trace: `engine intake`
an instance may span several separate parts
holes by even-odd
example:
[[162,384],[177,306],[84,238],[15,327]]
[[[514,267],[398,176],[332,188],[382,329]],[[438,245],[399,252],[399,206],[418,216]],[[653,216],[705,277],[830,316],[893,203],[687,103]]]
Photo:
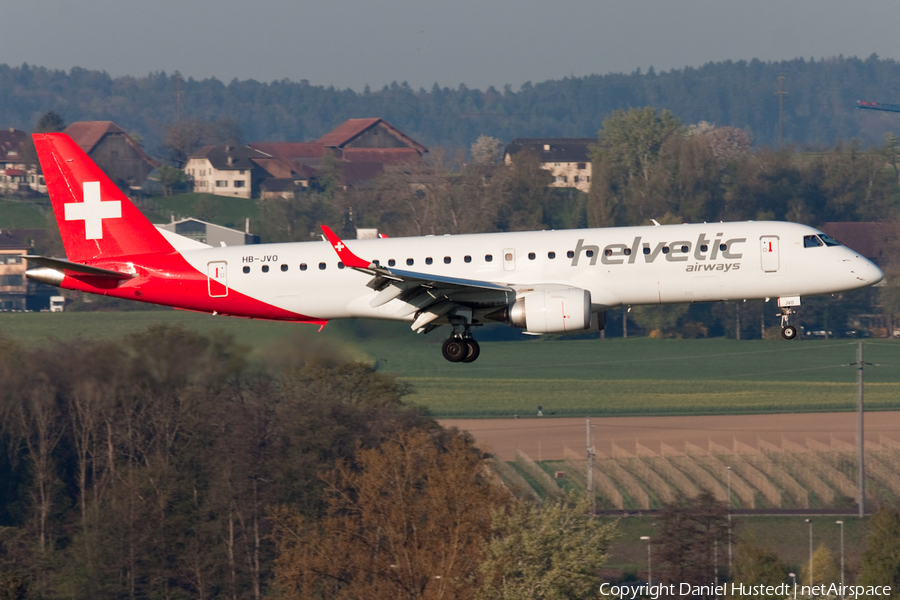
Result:
[[585,330],[590,328],[591,320],[591,294],[588,290],[559,285],[549,285],[535,288],[526,292],[518,293],[515,301],[508,313],[508,323],[523,328],[532,333],[561,333]]

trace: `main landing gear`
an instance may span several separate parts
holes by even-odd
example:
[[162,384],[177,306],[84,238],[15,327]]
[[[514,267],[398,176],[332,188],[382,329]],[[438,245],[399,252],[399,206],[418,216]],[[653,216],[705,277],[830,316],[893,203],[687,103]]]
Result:
[[453,325],[453,334],[442,344],[442,353],[445,359],[451,362],[457,362],[470,363],[475,361],[480,354],[480,345],[472,338],[469,325],[465,325],[463,334],[459,334],[457,325]]
[[792,307],[781,307],[781,314],[782,336],[787,340],[791,340],[795,338],[797,334],[797,330],[795,326],[789,324],[789,318],[793,313]]

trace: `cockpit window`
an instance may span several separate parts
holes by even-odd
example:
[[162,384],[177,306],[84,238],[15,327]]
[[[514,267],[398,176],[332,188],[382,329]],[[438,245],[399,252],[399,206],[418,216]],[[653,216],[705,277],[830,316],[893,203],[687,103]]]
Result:
[[822,246],[823,242],[815,235],[805,235],[804,238],[804,248],[809,248]]
[[826,246],[839,246],[842,244],[836,240],[828,235],[823,233],[819,235],[820,239],[823,241]]

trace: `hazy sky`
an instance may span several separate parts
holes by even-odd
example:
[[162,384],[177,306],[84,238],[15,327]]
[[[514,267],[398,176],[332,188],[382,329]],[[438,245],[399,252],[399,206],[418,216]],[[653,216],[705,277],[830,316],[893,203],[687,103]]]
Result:
[[893,0],[462,0],[141,0],[4,0],[0,28],[0,62],[15,66],[23,63],[67,70],[75,66],[106,71],[114,76],[181,71],[186,77],[269,81],[286,79],[360,90],[368,83],[374,90],[395,81],[429,89],[434,84],[485,89],[567,77],[655,68],[659,71],[731,59],[778,60],[842,55],[865,57],[874,52],[885,58],[900,59],[900,2]]

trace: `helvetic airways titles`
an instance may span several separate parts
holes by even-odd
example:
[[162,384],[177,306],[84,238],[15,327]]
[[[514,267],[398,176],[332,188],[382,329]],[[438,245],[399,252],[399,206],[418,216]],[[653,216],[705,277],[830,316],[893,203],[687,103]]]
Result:
[[[634,264],[640,254],[644,263],[653,263],[661,253],[668,262],[688,262],[692,255],[696,261],[715,261],[719,259],[734,260],[742,258],[743,252],[735,252],[734,245],[746,242],[746,238],[733,238],[722,241],[723,233],[717,233],[713,240],[708,239],[705,233],[701,233],[695,242],[684,240],[669,242],[661,241],[654,244],[641,241],[643,236],[636,236],[630,246],[620,243],[608,244],[601,253],[597,245],[584,245],[584,239],[579,239],[576,245],[571,265],[576,267],[583,252],[590,260],[590,265],[596,265],[598,257],[603,265]],[[715,265],[699,264],[687,265],[685,271],[722,271],[739,270],[740,263],[720,263]]]

